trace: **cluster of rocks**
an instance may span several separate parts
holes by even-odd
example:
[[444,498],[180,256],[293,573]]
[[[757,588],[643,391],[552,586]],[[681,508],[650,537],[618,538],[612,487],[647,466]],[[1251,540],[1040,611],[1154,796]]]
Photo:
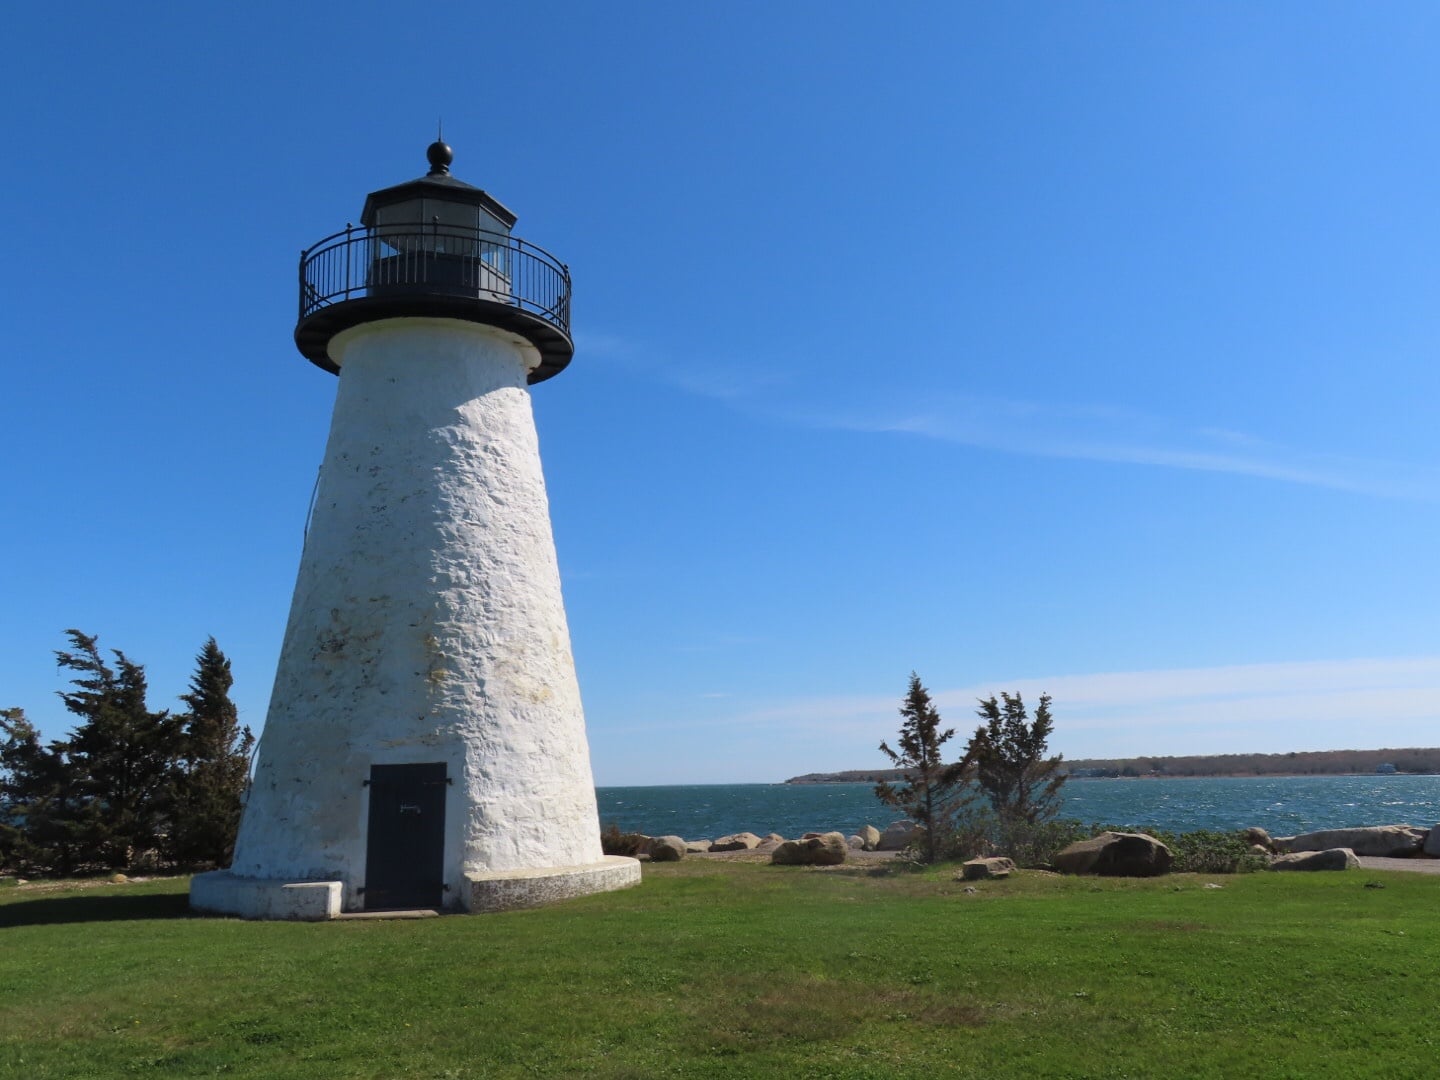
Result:
[[[1270,870],[1283,871],[1343,870],[1361,867],[1359,857],[1412,858],[1440,857],[1440,826],[1429,830],[1406,825],[1389,825],[1319,831],[1295,836],[1271,838],[1264,828],[1245,829],[1245,838],[1251,854],[1264,859]],[[1105,832],[1096,837],[1069,845],[1053,857],[1052,864],[1060,873],[1144,877],[1168,873],[1174,860],[1169,848],[1155,837],[1142,833]]]
[[[638,854],[656,862],[677,861],[689,855],[736,852],[770,856],[772,864],[829,866],[844,863],[854,852],[897,852],[919,841],[921,828],[909,820],[894,822],[883,831],[869,825],[847,838],[840,832],[808,832],[798,839],[788,839],[773,832],[764,837],[745,831],[710,840],[686,840],[678,836],[643,837]],[[1360,867],[1359,856],[1398,858],[1440,858],[1440,826],[1427,830],[1403,824],[1319,831],[1290,837],[1272,837],[1262,828],[1245,829],[1245,839],[1252,854],[1265,859],[1270,870],[1339,870]],[[1174,860],[1172,851],[1158,839],[1145,833],[1108,831],[1065,847],[1052,858],[1052,868],[1060,873],[1134,877],[1158,876],[1170,872]],[[966,881],[1005,877],[1016,869],[1012,859],[993,855],[964,862],[959,877]]]
[[643,835],[637,854],[655,862],[677,861],[689,855],[717,853],[750,852],[760,855],[770,854],[772,863],[783,865],[837,865],[845,862],[852,852],[897,852],[914,843],[920,835],[920,828],[911,821],[897,821],[882,831],[871,825],[866,825],[857,833],[848,837],[839,832],[808,832],[798,839],[788,839],[773,832],[764,837],[751,832],[739,832],[714,839],[688,840],[675,835],[652,837]]
[[1256,828],[1245,830],[1253,854],[1266,857],[1272,870],[1311,870],[1359,868],[1359,856],[1390,858],[1440,858],[1440,826],[1428,830],[1404,824],[1325,830],[1289,837],[1270,838],[1265,830]]

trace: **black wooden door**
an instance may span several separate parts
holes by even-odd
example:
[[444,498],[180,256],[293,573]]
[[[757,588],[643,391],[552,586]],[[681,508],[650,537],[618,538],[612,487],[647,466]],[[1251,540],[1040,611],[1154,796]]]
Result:
[[371,767],[366,879],[364,898],[366,910],[438,907],[442,904],[446,767],[444,763],[377,765]]

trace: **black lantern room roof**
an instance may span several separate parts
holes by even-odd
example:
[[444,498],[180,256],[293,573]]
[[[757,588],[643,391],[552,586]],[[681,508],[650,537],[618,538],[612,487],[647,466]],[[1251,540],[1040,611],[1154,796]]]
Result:
[[410,316],[451,318],[490,325],[526,338],[540,353],[540,362],[528,375],[532,384],[558,374],[574,356],[570,328],[570,275],[567,267],[545,251],[510,234],[517,216],[487,192],[449,175],[453,150],[439,140],[426,149],[430,168],[427,175],[368,194],[358,227],[348,226],[301,253],[299,318],[294,335],[299,351],[319,367],[336,374],[340,369],[329,353],[330,342],[342,331],[367,322]]
[[425,176],[367,194],[360,220],[363,226],[374,226],[377,207],[428,197],[482,208],[502,223],[506,229],[513,228],[517,220],[516,215],[488,193],[449,174],[449,167],[453,160],[453,149],[442,141],[436,141],[427,148],[426,155],[431,167]]

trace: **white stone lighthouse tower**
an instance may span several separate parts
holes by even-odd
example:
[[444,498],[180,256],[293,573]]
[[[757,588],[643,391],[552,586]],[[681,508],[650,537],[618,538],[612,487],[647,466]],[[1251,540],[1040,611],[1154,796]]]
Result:
[[360,222],[302,252],[297,346],[308,359],[339,377],[330,432],[255,773],[230,870],[196,876],[190,902],[198,909],[262,918],[330,918],[347,911],[428,908],[479,911],[535,904],[630,885],[640,878],[636,860],[602,856],[588,748],[564,609],[528,386],[559,373],[571,360],[569,271],[546,252],[511,235],[516,216],[490,195],[448,175],[453,151],[440,141],[428,147],[429,174],[367,196]]

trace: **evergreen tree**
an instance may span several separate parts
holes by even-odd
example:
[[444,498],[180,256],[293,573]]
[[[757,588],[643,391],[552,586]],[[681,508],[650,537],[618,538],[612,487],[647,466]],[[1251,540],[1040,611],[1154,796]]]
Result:
[[173,855],[180,863],[226,865],[230,860],[240,818],[242,798],[248,776],[250,756],[255,740],[249,728],[240,724],[236,707],[228,695],[233,682],[230,662],[211,636],[197,656],[189,693],[181,697],[188,707],[183,719],[183,764],[176,783],[171,843]]
[[48,872],[64,877],[75,870],[79,853],[74,824],[76,815],[75,786],[62,744],[41,745],[38,733],[20,708],[0,710],[0,845],[0,866],[26,873]]
[[943,763],[943,744],[955,734],[953,729],[941,730],[941,717],[916,673],[912,672],[907,695],[899,711],[902,719],[897,752],[882,741],[879,748],[896,767],[905,771],[906,783],[899,786],[883,781],[876,785],[875,794],[881,801],[904,811],[909,818],[924,828],[924,857],[927,862],[934,862],[940,850],[941,837],[965,800],[966,778],[971,766],[969,756],[948,765]]
[[1053,728],[1049,695],[1042,695],[1032,721],[1020,694],[1001,693],[999,701],[993,696],[980,702],[978,712],[983,722],[977,729],[966,751],[975,764],[977,783],[995,810],[1003,833],[1022,825],[1033,825],[1053,818],[1060,807],[1060,791],[1067,777],[1060,770],[1062,756],[1046,757],[1047,743]]
[[65,706],[82,721],[64,744],[82,801],[75,825],[88,857],[114,867],[127,866],[138,853],[158,848],[167,819],[180,747],[181,724],[166,711],[151,712],[146,703],[147,684],[143,668],[114,649],[115,668],[108,666],[98,653],[97,638],[72,629],[66,632],[74,651],[56,651],[58,665],[75,673],[70,692],[59,692]]

